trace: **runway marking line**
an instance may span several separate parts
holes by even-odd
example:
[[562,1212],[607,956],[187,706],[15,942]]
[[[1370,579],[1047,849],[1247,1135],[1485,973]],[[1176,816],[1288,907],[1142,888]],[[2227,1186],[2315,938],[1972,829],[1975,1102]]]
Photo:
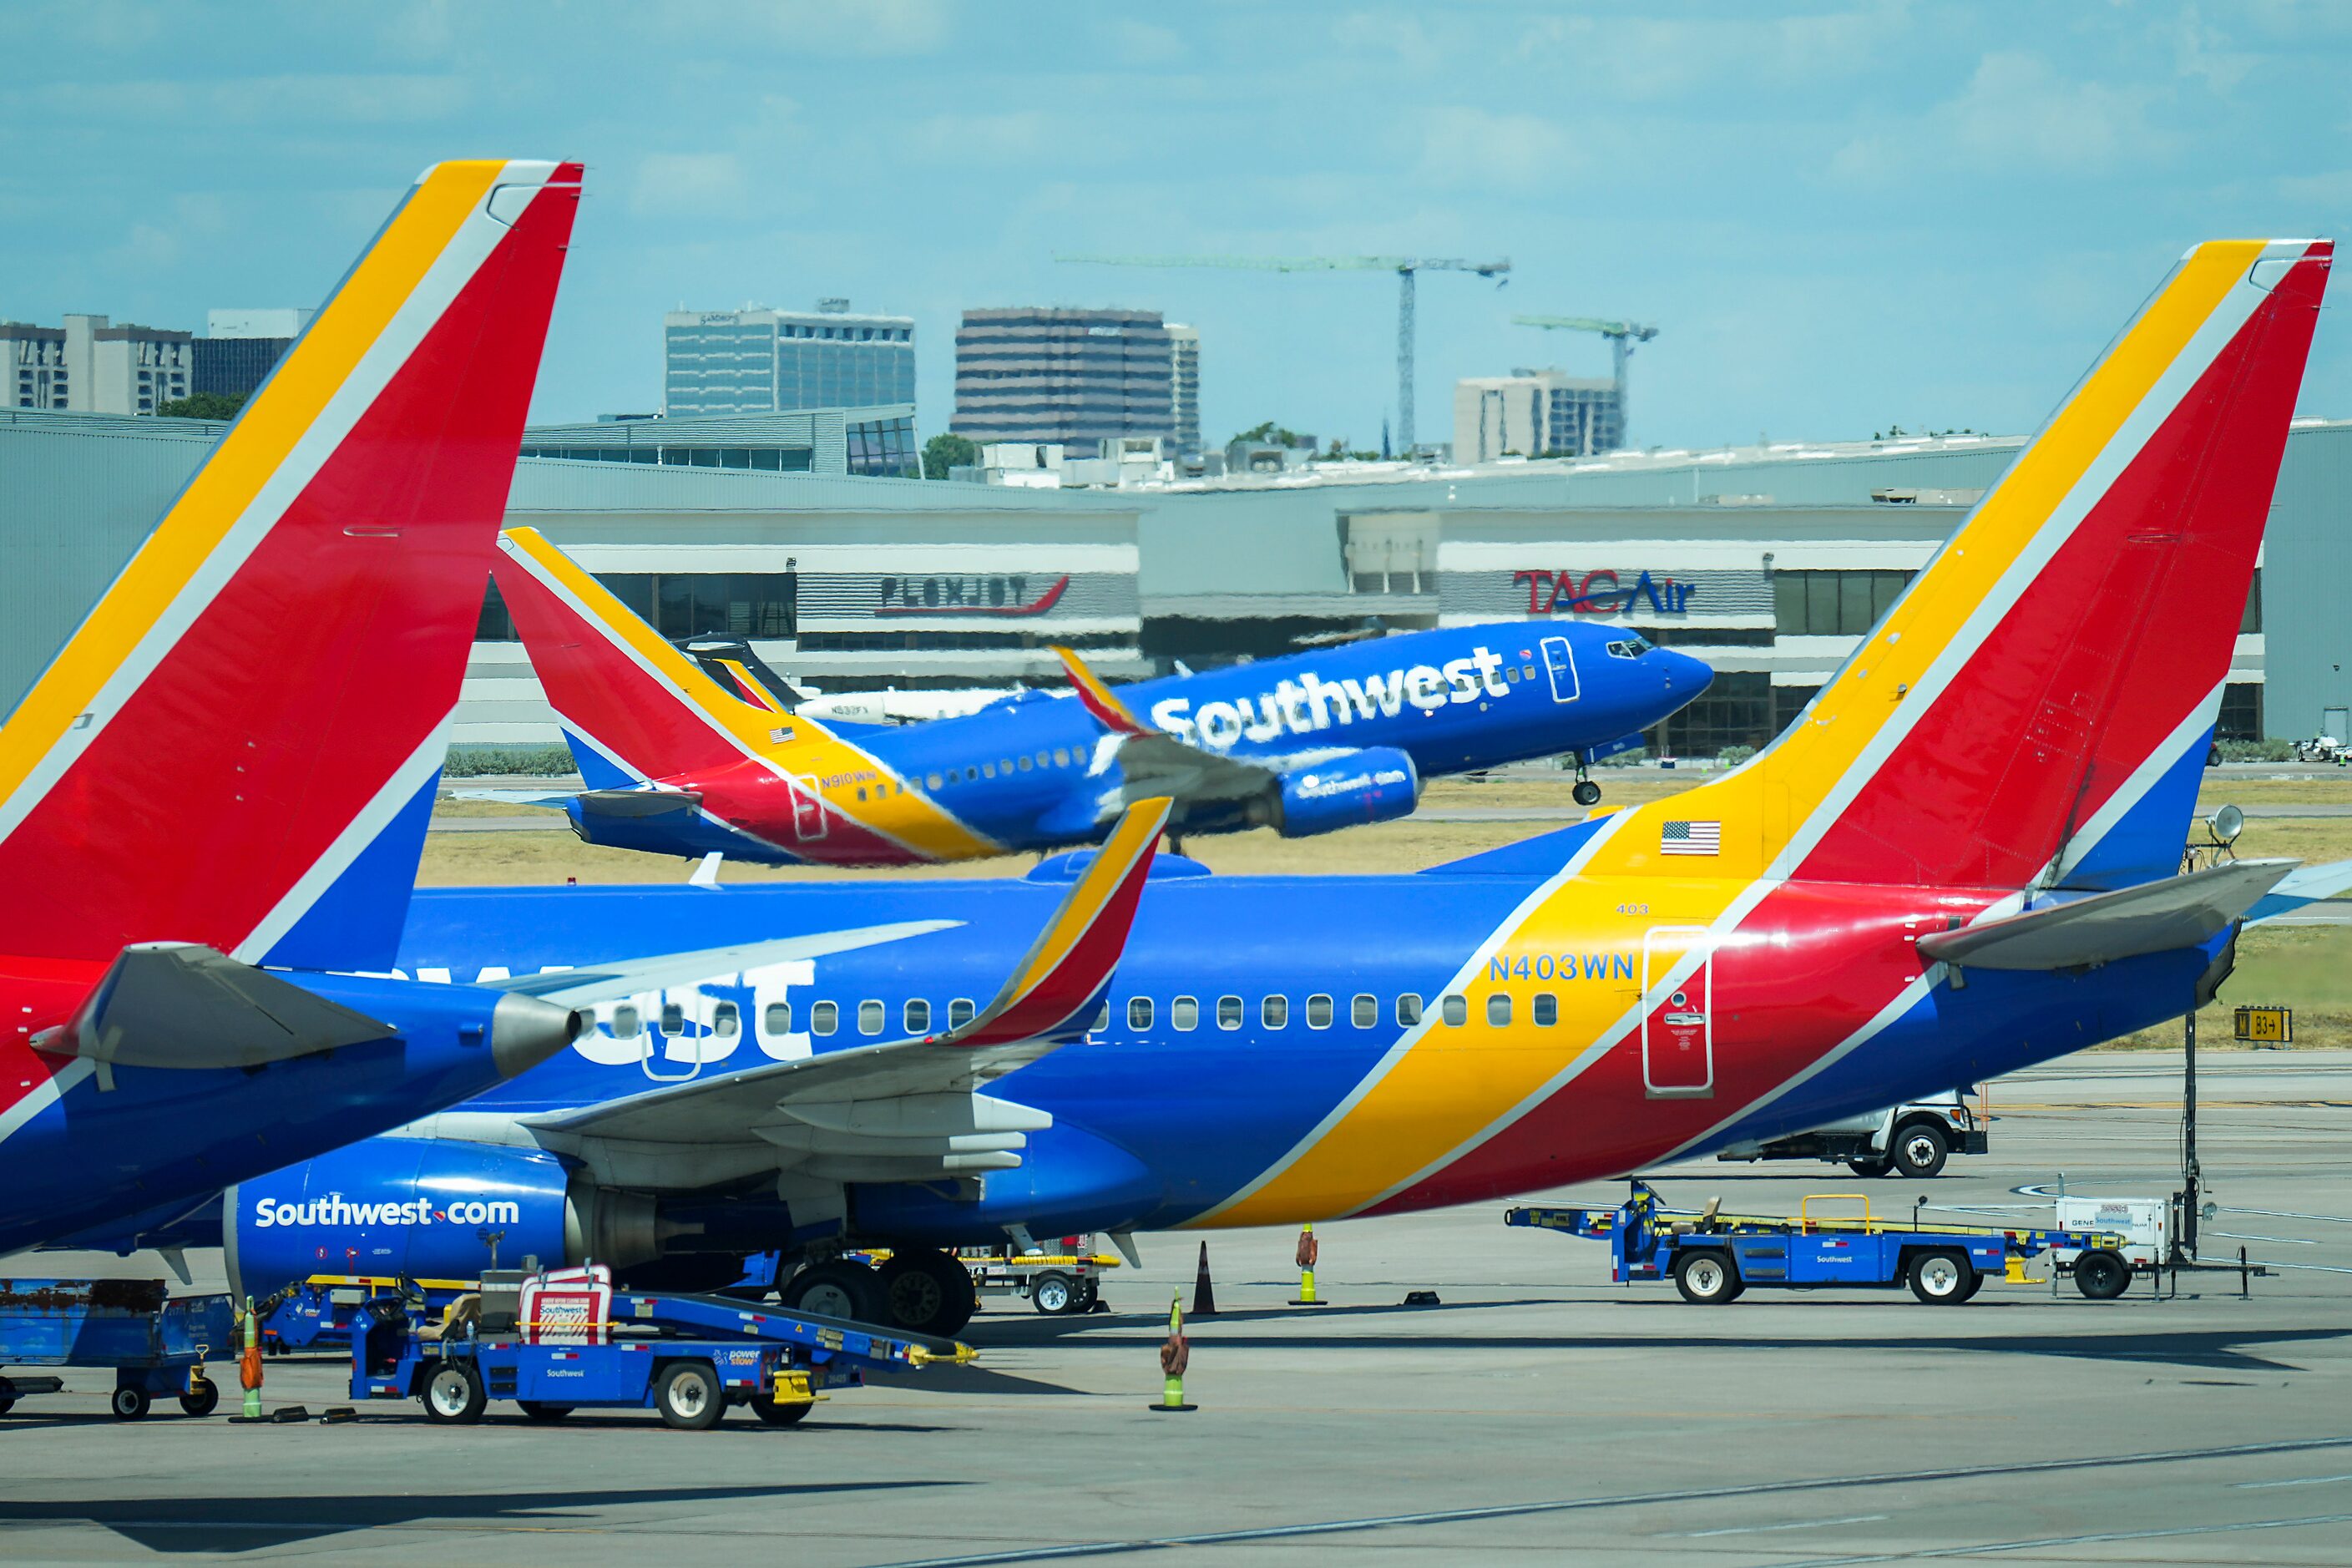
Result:
[[1763,1525],[1727,1527],[1698,1531],[1679,1532],[1685,1539],[1697,1539],[1824,1528],[1887,1520],[1888,1515],[1875,1514]]

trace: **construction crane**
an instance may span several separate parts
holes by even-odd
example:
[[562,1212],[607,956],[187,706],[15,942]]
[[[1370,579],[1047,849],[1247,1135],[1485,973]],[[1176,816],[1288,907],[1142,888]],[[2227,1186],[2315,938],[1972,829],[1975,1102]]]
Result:
[[1374,257],[1255,258],[1223,256],[1148,256],[1055,255],[1055,262],[1170,268],[1239,268],[1288,272],[1360,270],[1390,271],[1399,275],[1398,367],[1399,442],[1409,454],[1415,445],[1414,394],[1416,275],[1423,270],[1465,272],[1507,283],[1511,265],[1507,258],[1479,264],[1464,259]]
[[1621,445],[1626,443],[1627,360],[1635,345],[1654,339],[1660,330],[1656,326],[1590,318],[1525,315],[1512,316],[1513,324],[1548,330],[1586,331],[1608,339],[1612,349],[1613,385],[1619,414]]

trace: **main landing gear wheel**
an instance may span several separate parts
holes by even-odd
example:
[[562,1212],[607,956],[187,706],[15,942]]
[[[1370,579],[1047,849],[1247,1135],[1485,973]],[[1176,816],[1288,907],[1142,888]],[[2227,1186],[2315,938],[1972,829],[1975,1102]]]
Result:
[[421,1398],[429,1420],[442,1424],[472,1424],[479,1421],[487,1404],[487,1394],[481,1379],[470,1362],[445,1360],[428,1377]]
[[711,1365],[703,1362],[690,1361],[675,1363],[663,1373],[656,1391],[656,1407],[665,1424],[676,1429],[703,1430],[719,1421],[726,1408],[725,1396]]
[[959,1259],[935,1249],[894,1250],[892,1258],[877,1271],[877,1282],[884,1301],[885,1321],[908,1331],[936,1336],[950,1336],[963,1329],[977,1310],[977,1294],[968,1269]]
[[861,1264],[836,1258],[802,1270],[786,1282],[780,1293],[781,1304],[788,1310],[865,1322],[886,1322],[887,1310],[876,1270]]
[[1892,1153],[1895,1168],[1907,1177],[1925,1179],[1937,1175],[1945,1166],[1950,1147],[1949,1139],[1941,1127],[1931,1121],[1916,1121],[1898,1131]]
[[1909,1271],[1909,1287],[1919,1300],[1931,1305],[1961,1303],[1974,1293],[1970,1281],[1974,1268],[1964,1254],[1948,1249],[1937,1249],[1922,1254],[1915,1260]]
[[1573,786],[1571,794],[1576,804],[1588,807],[1597,805],[1601,801],[1602,793],[1600,784],[1589,779],[1580,779]]
[[1740,1291],[1740,1282],[1727,1257],[1718,1249],[1704,1248],[1685,1251],[1675,1265],[1675,1279],[1677,1289],[1685,1300],[1695,1304],[1721,1304],[1736,1300]]
[[2086,1250],[2076,1259],[2073,1273],[2077,1289],[2084,1298],[2095,1300],[2119,1299],[2128,1289],[2133,1276],[2130,1268],[2118,1254],[2104,1248]]

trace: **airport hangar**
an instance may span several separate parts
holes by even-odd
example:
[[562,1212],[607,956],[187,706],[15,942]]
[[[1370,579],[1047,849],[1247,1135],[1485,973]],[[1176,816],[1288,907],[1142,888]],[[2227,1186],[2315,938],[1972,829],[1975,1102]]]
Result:
[[[543,531],[668,634],[744,634],[776,668],[827,690],[1059,682],[1052,643],[1074,645],[1113,679],[1286,651],[1315,635],[1580,615],[1620,620],[1714,665],[1717,685],[1653,740],[1667,754],[1699,756],[1761,742],[1788,722],[2022,445],[2017,437],[1950,437],[1444,467],[1349,463],[1274,476],[1113,488],[1034,489],[891,477],[912,450],[911,407],[536,427],[526,436],[509,517]],[[0,700],[12,705],[224,428],[197,421],[0,411],[0,499],[10,569],[0,581]],[[2225,699],[2221,731],[2229,738],[2352,733],[2352,421],[2298,420],[2290,438],[2265,552]],[[461,742],[551,742],[558,731],[496,602],[488,604],[452,739]]]

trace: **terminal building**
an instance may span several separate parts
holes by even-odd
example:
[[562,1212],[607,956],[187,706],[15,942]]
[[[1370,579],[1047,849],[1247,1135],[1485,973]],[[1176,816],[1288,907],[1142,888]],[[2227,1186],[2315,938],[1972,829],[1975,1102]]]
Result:
[[[1915,438],[1467,465],[1347,464],[1212,481],[1054,490],[854,473],[841,436],[777,430],[765,446],[744,429],[711,462],[614,457],[706,421],[557,426],[527,435],[509,515],[543,531],[671,637],[723,630],[750,637],[778,669],[826,690],[1061,682],[1050,644],[1079,646],[1113,679],[1292,650],[1301,638],[1364,630],[1583,616],[1621,622],[1707,660],[1719,673],[1711,690],[1652,739],[1665,753],[1701,756],[1763,742],[1788,722],[2021,449],[2018,437]],[[14,702],[217,437],[216,425],[22,412],[0,415],[0,541],[12,568],[0,584],[0,707]],[[2299,420],[2291,434],[2257,586],[2249,602],[2222,710],[2225,736],[2352,736],[2352,422]],[[456,734],[463,742],[540,742],[557,731],[496,603],[487,606]]]

